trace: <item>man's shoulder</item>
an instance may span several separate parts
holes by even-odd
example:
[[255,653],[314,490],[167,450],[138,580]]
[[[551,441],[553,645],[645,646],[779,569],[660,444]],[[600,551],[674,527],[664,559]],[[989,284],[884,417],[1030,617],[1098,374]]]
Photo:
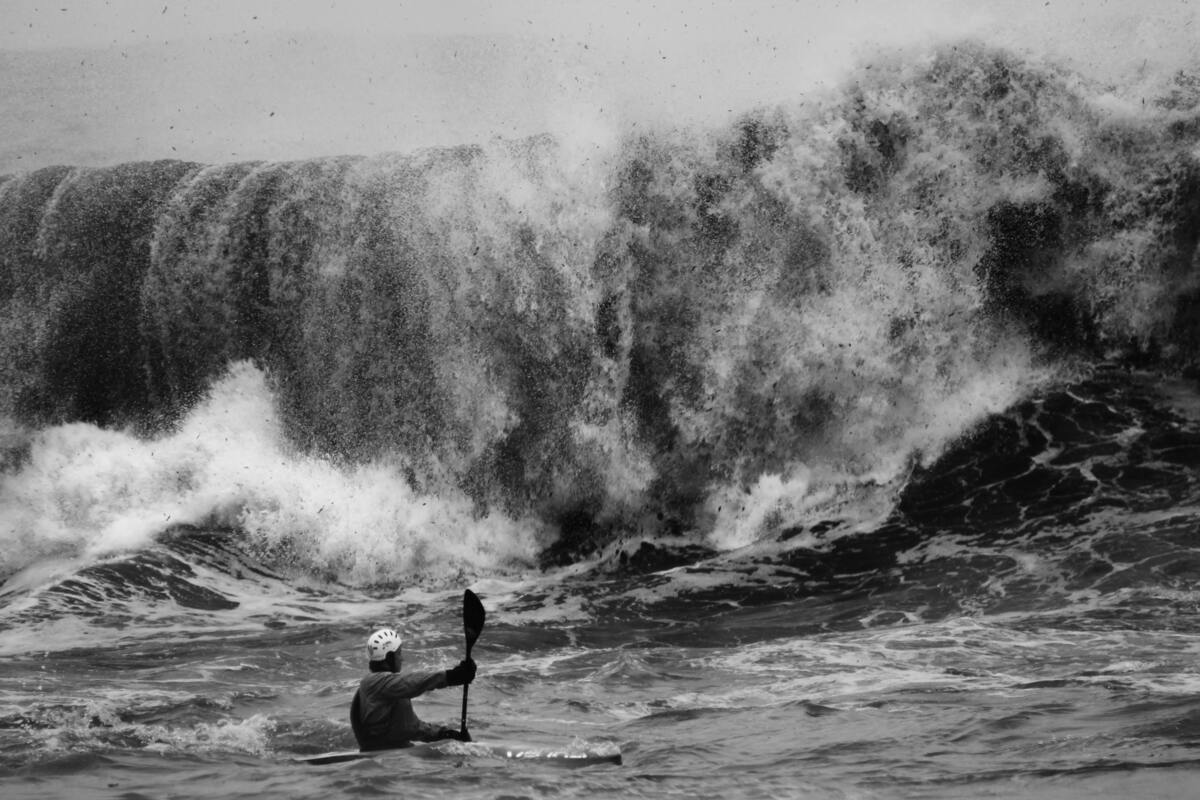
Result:
[[400,677],[399,673],[381,672],[371,672],[366,675],[360,680],[359,687],[361,693],[365,695],[373,695],[390,686],[395,685]]

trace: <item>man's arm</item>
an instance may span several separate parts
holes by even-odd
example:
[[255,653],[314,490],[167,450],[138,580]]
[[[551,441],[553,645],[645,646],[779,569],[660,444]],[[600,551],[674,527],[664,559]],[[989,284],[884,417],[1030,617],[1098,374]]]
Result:
[[411,699],[434,689],[443,688],[448,685],[445,670],[425,673],[390,674],[380,683],[379,694],[383,697],[389,699]]

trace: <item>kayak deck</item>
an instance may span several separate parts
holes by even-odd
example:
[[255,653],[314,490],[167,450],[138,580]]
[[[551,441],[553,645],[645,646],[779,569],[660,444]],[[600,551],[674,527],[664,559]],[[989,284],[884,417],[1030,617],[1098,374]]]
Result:
[[434,747],[427,744],[415,744],[409,747],[374,751],[336,751],[307,756],[293,757],[292,762],[317,766],[343,763],[380,757],[418,749],[429,755],[460,756],[467,755],[549,763],[567,766],[585,766],[599,764],[622,764],[620,751],[614,747],[601,749],[560,749],[474,743],[456,743],[451,747]]

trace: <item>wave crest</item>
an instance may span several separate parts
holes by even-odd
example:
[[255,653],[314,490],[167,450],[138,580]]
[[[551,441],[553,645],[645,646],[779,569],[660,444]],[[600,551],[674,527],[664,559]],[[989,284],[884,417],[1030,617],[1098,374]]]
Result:
[[[1147,111],[1131,110],[1077,76],[997,50],[967,44],[872,61],[835,92],[793,106],[754,111],[725,131],[579,132],[404,155],[207,166],[164,161],[94,170],[41,170],[0,184],[0,297],[5,305],[2,409],[39,427],[74,420],[153,431],[182,421],[234,362],[251,361],[271,375],[279,410],[275,433],[302,453],[327,455],[347,475],[382,469],[403,477],[382,494],[402,498],[378,520],[300,547],[371,537],[422,496],[444,500],[432,527],[457,528],[468,519],[540,520],[537,534],[502,532],[522,554],[545,526],[560,533],[552,560],[570,560],[632,529],[694,530],[723,547],[756,540],[873,484],[893,492],[914,460],[928,462],[985,416],[1009,406],[1072,364],[1120,356],[1178,370],[1195,367],[1200,187],[1197,109],[1182,77]],[[279,528],[311,525],[303,487],[285,502],[260,504],[243,520],[267,543]],[[388,562],[423,558],[390,540],[376,542]],[[341,558],[349,572],[365,570],[349,545]],[[351,503],[388,505],[365,487]]]

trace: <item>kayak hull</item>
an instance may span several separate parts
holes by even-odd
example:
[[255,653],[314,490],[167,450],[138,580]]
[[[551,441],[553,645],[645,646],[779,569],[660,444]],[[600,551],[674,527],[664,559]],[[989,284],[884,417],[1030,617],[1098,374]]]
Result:
[[477,756],[548,763],[565,766],[585,766],[599,764],[621,764],[621,755],[617,750],[559,749],[477,743],[455,743],[451,749],[443,749],[424,744],[415,744],[409,747],[375,751],[334,751],[308,756],[293,757],[292,762],[318,766],[337,764],[389,756],[399,753],[420,750],[430,755],[451,756]]

